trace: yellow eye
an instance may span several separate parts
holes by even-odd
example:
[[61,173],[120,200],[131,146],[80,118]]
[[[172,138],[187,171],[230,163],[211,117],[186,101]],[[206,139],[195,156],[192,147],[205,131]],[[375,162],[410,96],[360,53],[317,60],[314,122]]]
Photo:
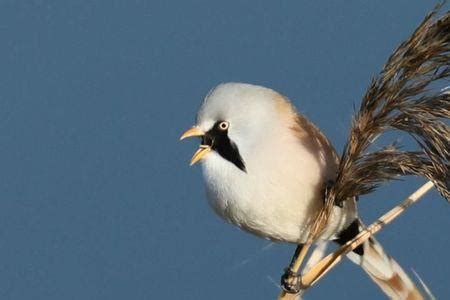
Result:
[[225,121],[221,121],[223,122],[220,122],[218,126],[220,130],[224,131],[228,129],[229,127],[229,122]]

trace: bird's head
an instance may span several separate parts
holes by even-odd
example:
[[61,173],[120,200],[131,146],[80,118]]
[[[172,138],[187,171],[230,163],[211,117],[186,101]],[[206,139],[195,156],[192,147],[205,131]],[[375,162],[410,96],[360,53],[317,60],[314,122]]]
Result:
[[224,159],[233,164],[242,171],[246,172],[246,160],[258,150],[280,125],[284,118],[280,118],[280,107],[288,103],[281,95],[270,89],[255,85],[239,83],[225,83],[214,88],[205,98],[198,112],[196,125],[184,133],[180,139],[196,136],[201,138],[201,143],[199,148],[192,158],[191,165],[203,159],[207,159],[210,153],[214,151]]

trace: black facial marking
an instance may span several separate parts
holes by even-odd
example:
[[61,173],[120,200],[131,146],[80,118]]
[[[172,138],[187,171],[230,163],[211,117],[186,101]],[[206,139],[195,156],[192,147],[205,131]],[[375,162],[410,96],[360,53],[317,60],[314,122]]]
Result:
[[237,167],[244,172],[246,172],[246,168],[243,160],[235,143],[229,139],[228,134],[228,128],[224,130],[221,127],[221,123],[224,121],[216,122],[212,129],[205,134],[202,139],[202,144],[205,145],[211,146],[211,149],[214,150],[225,159],[231,162]]
[[[357,220],[355,220],[345,229],[339,233],[338,237],[339,238],[334,241],[341,245],[345,244],[348,241],[352,239],[358,234],[359,234],[359,224]],[[364,250],[361,244],[352,251],[361,256],[364,254]]]
[[209,134],[205,134],[202,138],[201,144],[204,145],[212,146],[213,142],[213,140]]

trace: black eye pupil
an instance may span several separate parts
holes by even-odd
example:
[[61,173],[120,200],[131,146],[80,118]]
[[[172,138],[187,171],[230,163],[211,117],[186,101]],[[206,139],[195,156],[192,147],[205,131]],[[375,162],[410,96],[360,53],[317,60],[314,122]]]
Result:
[[228,124],[225,122],[221,122],[223,123],[219,123],[221,124],[219,125],[221,129],[225,130],[226,128],[227,130]]

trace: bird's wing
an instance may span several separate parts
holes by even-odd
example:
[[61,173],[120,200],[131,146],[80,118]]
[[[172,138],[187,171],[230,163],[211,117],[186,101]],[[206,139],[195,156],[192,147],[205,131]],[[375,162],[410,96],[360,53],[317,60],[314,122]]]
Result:
[[336,178],[339,162],[339,158],[332,144],[317,126],[316,126],[304,116],[296,110],[288,98],[281,95],[277,98],[278,109],[286,119],[294,135],[307,150],[315,155],[313,156],[318,159],[323,168],[326,173],[323,179],[326,181],[332,181]]
[[293,128],[293,129],[299,139],[302,139],[304,135],[308,135],[309,139],[316,149],[320,149],[324,154],[330,161],[327,163],[338,164],[339,158],[332,144],[327,138],[320,130],[320,129],[311,122],[305,117],[298,112],[296,115],[296,124],[299,125]]

